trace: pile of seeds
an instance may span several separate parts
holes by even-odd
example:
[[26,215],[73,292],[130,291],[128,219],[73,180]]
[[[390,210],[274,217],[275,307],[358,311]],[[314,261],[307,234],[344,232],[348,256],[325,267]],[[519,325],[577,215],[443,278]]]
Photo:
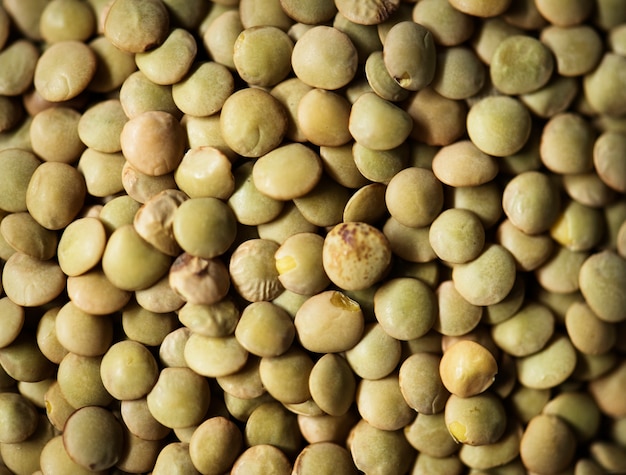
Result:
[[575,474],[626,473],[626,6],[620,0],[3,0],[0,11],[0,475],[111,473],[194,474]]

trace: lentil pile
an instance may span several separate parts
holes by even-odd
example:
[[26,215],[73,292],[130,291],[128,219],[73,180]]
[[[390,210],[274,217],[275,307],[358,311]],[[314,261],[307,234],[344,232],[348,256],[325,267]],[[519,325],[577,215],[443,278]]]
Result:
[[3,0],[0,11],[0,475],[126,473],[233,475],[576,474],[626,473],[626,3],[617,0]]

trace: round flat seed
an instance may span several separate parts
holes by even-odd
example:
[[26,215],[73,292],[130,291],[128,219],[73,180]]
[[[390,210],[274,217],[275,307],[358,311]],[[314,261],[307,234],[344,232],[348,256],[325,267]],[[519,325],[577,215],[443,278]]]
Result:
[[432,289],[420,280],[408,277],[402,277],[387,281],[379,287],[374,296],[374,312],[377,320],[389,335],[399,340],[411,340],[425,335],[433,326],[437,310],[436,297]]
[[96,58],[95,54],[88,45],[77,41],[63,41],[52,44],[41,56],[34,71],[33,82],[38,93],[45,99],[51,102],[57,102],[69,100],[77,96],[86,89],[96,72]]
[[360,96],[352,106],[349,119],[349,131],[356,141],[365,147],[375,150],[389,150],[399,146],[407,139],[413,127],[412,120],[408,113],[393,103],[383,99],[373,92],[367,92]]
[[147,78],[156,84],[169,85],[174,84],[183,79],[191,67],[191,65],[196,56],[197,48],[196,42],[192,34],[186,30],[181,28],[176,28],[170,32],[168,36],[159,46],[146,52],[137,53],[135,57],[135,61],[139,70],[143,72]]
[[313,296],[305,301],[296,313],[294,323],[300,343],[307,350],[318,353],[339,353],[354,347],[359,341],[362,335],[364,327],[363,314],[359,305],[354,301],[338,291],[330,290]]
[[455,453],[458,449],[457,443],[450,434],[446,426],[443,413],[433,414],[426,414],[419,412],[413,423],[405,428],[405,436],[412,446],[421,453],[427,454],[432,457],[447,457]]
[[[195,429],[189,442],[189,454],[194,467],[201,473],[223,473],[229,470],[240,453],[243,442],[243,437],[241,431],[235,423],[225,417],[217,416],[208,419]],[[206,449],[210,446],[210,450]]]
[[113,320],[108,318],[89,314],[76,307],[71,301],[60,308],[55,321],[55,326],[57,338],[62,345],[69,351],[84,356],[99,356],[104,354],[108,349],[111,344],[113,336]]
[[350,433],[351,451],[354,463],[359,470],[366,473],[387,472],[398,471],[403,473],[409,471],[413,460],[414,451],[406,439],[402,431],[389,431],[378,429],[361,419],[353,428]]
[[78,126],[82,114],[69,107],[58,106],[49,108],[36,113],[33,117],[30,129],[30,136],[32,149],[42,160],[60,162],[71,164],[77,160],[85,148],[79,137]]
[[214,258],[226,252],[234,241],[237,232],[235,215],[227,205],[219,199],[211,197],[204,197],[200,198],[191,198],[181,203],[176,209],[173,215],[172,229],[174,237],[183,250],[192,255],[208,259]]
[[448,280],[440,283],[436,290],[436,294],[438,301],[439,311],[434,321],[433,328],[442,335],[455,336],[465,335],[474,329],[479,323],[483,314],[483,307],[476,306],[471,304],[464,299],[455,288],[453,281]]
[[37,259],[44,260],[50,259],[54,257],[58,239],[55,232],[45,228],[35,221],[29,213],[25,212],[13,213],[3,218],[0,224],[0,233],[6,242],[16,251],[21,252]]
[[437,56],[437,68],[431,85],[436,92],[449,99],[458,100],[467,99],[477,94],[484,86],[486,79],[486,70],[483,64],[473,50],[469,48],[461,46],[454,46],[440,51]]
[[193,426],[202,422],[208,408],[211,398],[211,392],[206,378],[185,367],[162,368],[155,385],[146,398],[149,411],[158,422],[169,428],[180,428]]
[[459,0],[451,0],[450,2],[453,7],[458,10],[469,15],[480,17],[494,17],[505,12],[511,3],[511,0],[481,1]]
[[441,357],[436,354],[424,352],[416,352],[404,360],[401,365],[399,371],[399,379],[400,389],[407,404],[419,413],[424,415],[441,414],[444,408],[450,393],[443,384],[440,374],[439,369]]
[[121,50],[131,53],[141,53],[154,48],[162,43],[168,35],[169,21],[169,14],[165,3],[159,0],[150,0],[137,3],[131,0],[116,1],[109,9],[104,22],[104,34],[111,43]]
[[595,141],[593,151],[593,161],[595,169],[602,182],[612,189],[623,193],[626,189],[626,170],[623,163],[619,158],[626,149],[626,137],[623,133],[607,131],[600,135]]
[[276,475],[290,475],[292,471],[292,465],[282,451],[273,445],[265,444],[261,444],[252,446],[242,452],[240,456],[236,459],[231,471],[232,475],[262,475],[268,473],[272,473]]
[[150,351],[141,343],[131,340],[126,340],[115,343],[107,350],[102,359],[100,370],[102,381],[107,391],[118,400],[133,400],[145,397],[153,388],[159,376],[159,371],[156,360]]
[[484,228],[477,215],[469,210],[458,208],[451,208],[444,211],[435,218],[430,227],[428,237],[433,250],[438,257],[444,261],[452,263],[464,263],[474,260],[482,252],[485,242],[485,233]]
[[323,248],[323,265],[328,276],[333,283],[346,290],[357,290],[369,287],[381,279],[391,262],[391,252],[388,241],[382,233],[372,226],[365,223],[353,222],[336,225],[326,236]]
[[240,344],[251,353],[258,356],[277,356],[287,351],[293,341],[296,333],[292,318],[284,309],[273,303],[261,301],[252,303],[243,310],[235,331],[235,336]]
[[626,261],[614,251],[604,251],[592,255],[584,261],[580,270],[579,277],[580,289],[586,301],[599,318],[607,322],[620,322],[626,319],[624,296],[620,290],[624,284],[626,277]]
[[71,459],[63,444],[63,435],[58,435],[47,442],[41,451],[40,461],[40,465],[42,472],[53,472],[57,470],[66,470],[70,473],[78,475],[88,475],[94,473],[93,471],[83,467]]
[[[233,46],[233,62],[240,77],[250,85],[269,87],[275,85],[284,79],[291,72],[291,58],[293,47],[293,42],[286,32],[274,26],[256,26],[244,30],[239,34]],[[273,67],[268,67],[269,63]]]
[[72,166],[61,162],[46,162],[37,167],[31,177],[26,194],[26,204],[29,212],[34,219],[45,228],[52,230],[62,229],[72,222],[83,206],[86,194],[86,186],[84,176]]
[[548,230],[554,223],[558,216],[559,210],[559,194],[548,175],[538,171],[529,171],[520,174],[513,178],[505,187],[502,198],[502,206],[505,213],[513,225],[525,233],[534,235]]
[[394,78],[388,72],[384,62],[382,51],[374,51],[368,57],[365,64],[365,72],[368,83],[373,90],[383,99],[395,102],[404,100],[409,96],[409,91],[398,84]]
[[519,381],[526,386],[531,388],[542,389],[555,387],[565,381],[573,372],[575,368],[577,358],[575,349],[569,339],[563,335],[556,334],[552,339],[543,349],[536,353],[517,359],[516,364]]
[[440,363],[439,370],[443,384],[451,393],[461,397],[470,397],[481,393],[490,387],[493,383],[498,370],[498,366],[495,359],[489,350],[478,343],[468,340],[461,340],[446,349]]
[[437,61],[434,38],[430,31],[425,27],[412,21],[402,21],[395,24],[388,32],[385,38],[383,49],[383,57],[385,65],[389,74],[403,88],[412,91],[416,91],[422,89],[430,84],[435,74]]
[[220,117],[220,127],[223,138],[228,146],[235,152],[245,157],[259,157],[276,148],[281,142],[287,130],[287,116],[284,106],[269,93],[257,88],[244,88],[234,93],[224,102]]
[[606,52],[600,61],[599,65],[584,77],[583,86],[585,97],[592,109],[600,113],[612,116],[619,116],[626,112],[626,94],[624,91],[624,84],[623,71],[626,70],[626,58],[620,55],[610,52]]
[[433,158],[432,167],[433,172],[438,179],[443,183],[450,186],[476,186],[489,182],[498,175],[499,168],[495,159],[479,150],[471,141],[460,141],[443,147],[442,147]]
[[202,38],[204,46],[213,59],[218,63],[231,69],[235,69],[233,57],[233,50],[234,44],[238,36],[244,29],[238,9],[232,10],[229,9],[222,12],[211,21],[207,27]]
[[19,39],[3,48],[0,54],[0,93],[7,96],[18,96],[25,92],[32,84],[33,79],[40,53],[36,46],[31,42],[25,39]]
[[57,256],[59,264],[64,273],[69,276],[76,276],[85,273],[97,264],[100,260],[104,252],[106,241],[106,232],[104,226],[100,220],[96,218],[81,218],[67,225],[59,241]]
[[472,17],[454,8],[448,1],[434,0],[419,1],[420,5],[415,5],[412,14],[413,21],[424,26],[430,30],[437,44],[448,46],[452,46],[460,44],[469,39],[474,31],[474,23]]
[[361,341],[351,349],[346,352],[346,357],[354,372],[360,377],[370,379],[377,379],[385,376],[391,373],[400,360],[401,352],[401,348],[400,341],[388,335],[379,323],[367,323],[365,327]]
[[[315,152],[305,145],[297,143],[292,143],[277,148],[258,159],[255,163],[252,172],[255,187],[262,193],[271,198],[284,201],[304,196],[311,191],[320,180],[322,173],[322,163],[320,158]],[[283,173],[287,169],[291,170],[289,174]]]
[[579,302],[571,305],[568,309],[566,314],[565,321],[567,332],[574,346],[580,351],[587,354],[603,354],[609,351],[615,343],[616,339],[615,329],[613,324],[602,320],[598,318],[586,303]]
[[506,428],[506,415],[504,407],[499,397],[489,391],[475,396],[464,398],[452,394],[448,400],[444,412],[446,424],[451,435],[460,443],[476,446],[496,443],[504,433]]
[[536,302],[528,302],[517,312],[513,316],[493,326],[491,333],[494,342],[508,354],[518,357],[530,355],[544,348],[554,333],[555,321],[553,313],[548,307]]
[[184,356],[188,366],[198,374],[209,377],[219,377],[234,374],[244,366],[248,357],[248,352],[239,343],[234,336],[222,337],[208,337],[193,332],[185,345]]
[[117,287],[124,290],[138,290],[149,287],[158,281],[170,268],[171,258],[156,249],[139,236],[132,225],[124,225],[116,230],[109,238],[102,257],[102,268],[107,278]]
[[436,177],[433,172],[425,168],[409,167],[397,173],[388,183],[385,197],[385,201],[390,214],[400,223],[409,227],[423,227],[431,224],[440,212],[443,206],[443,185]]
[[[314,366],[314,363],[309,354],[301,348],[293,345],[290,349],[281,355],[273,357],[264,357],[261,359],[260,368],[261,381],[271,395],[280,402],[290,404],[296,404],[304,402],[311,398],[309,387],[310,374]],[[285,384],[286,380],[290,383]]]
[[379,222],[386,214],[386,207],[384,204],[384,198],[386,187],[380,183],[373,183],[358,189],[352,196],[346,204],[343,215],[343,222],[362,222],[373,225]]
[[303,295],[314,295],[324,290],[330,282],[324,271],[322,261],[322,253],[324,238],[318,234],[302,232],[288,237],[282,244],[275,254],[276,264],[281,284],[288,290]]
[[497,230],[497,242],[511,252],[516,261],[518,269],[524,271],[531,271],[536,269],[548,260],[552,254],[554,246],[554,242],[548,235],[544,234],[528,235],[515,226],[511,221],[507,219],[501,223]]
[[567,5],[567,8],[563,8],[564,5],[557,2],[551,2],[547,0],[536,0],[536,7],[543,17],[547,19],[551,23],[560,26],[574,26],[584,21],[591,13],[594,7],[593,1],[588,0],[577,0]]
[[231,196],[234,190],[235,184],[231,163],[227,156],[216,147],[208,146],[190,148],[185,154],[174,174],[175,181],[180,190],[187,194],[191,198],[209,196],[225,200]]
[[577,76],[586,74],[593,70],[601,58],[603,46],[601,38],[593,28],[587,25],[583,25],[570,27],[564,27],[552,25],[541,31],[540,40],[551,49],[554,54],[556,62],[556,68],[559,74],[563,76]]
[[364,379],[359,382],[357,389],[355,401],[359,412],[363,418],[371,425],[379,429],[391,431],[398,430],[411,423],[414,418],[416,413],[406,402],[400,389],[399,381],[397,372],[383,378],[376,380],[370,380]]
[[59,266],[53,261],[42,261],[16,251],[6,262],[2,271],[2,284],[5,294],[16,304],[27,307],[36,307],[50,302],[62,292],[66,284],[66,278]]
[[341,14],[354,23],[365,25],[373,25],[381,23],[388,19],[399,7],[400,2],[396,0],[387,1],[375,0],[357,1],[359,0],[341,0],[334,3]]
[[539,473],[547,471],[557,472],[566,468],[570,463],[574,456],[576,448],[576,441],[572,430],[567,423],[556,416],[542,414],[534,417],[529,423],[525,430],[520,443],[520,457],[526,469]]
[[294,44],[291,60],[293,70],[297,77],[306,84],[312,87],[330,90],[336,90],[348,84],[355,76],[358,64],[358,56],[356,48],[348,36],[338,29],[322,25],[312,27]]
[[161,111],[148,111],[130,119],[124,126],[120,138],[122,151],[127,160],[140,172],[150,176],[158,176],[165,175],[175,170],[182,160],[185,147],[185,134],[178,120],[171,114]]
[[89,147],[100,152],[112,153],[119,152],[122,148],[120,141],[120,134],[125,124],[128,120],[121,103],[118,99],[112,99],[95,104],[85,111],[78,122],[78,135],[83,142]]
[[316,88],[309,91],[300,98],[297,111],[297,122],[300,129],[308,141],[319,146],[340,146],[351,141],[352,137],[349,131],[348,126],[351,107],[347,99],[334,92]]
[[334,416],[341,416],[347,413],[354,400],[356,385],[354,374],[346,360],[341,356],[334,354],[326,354],[316,362],[311,371],[309,378],[309,389],[312,397],[316,404],[327,414]]
[[92,79],[87,88],[90,91],[101,93],[110,92],[120,87],[123,83],[137,68],[135,63],[133,54],[121,50],[116,47],[104,36],[98,36],[88,43],[96,57],[96,71]]
[[233,192],[227,202],[235,214],[239,223],[250,226],[273,223],[283,210],[284,205],[283,201],[272,198],[258,190],[254,183],[253,174],[254,163],[249,161],[236,168],[233,173],[235,183]]
[[481,99],[471,107],[467,116],[467,131],[471,141],[482,151],[487,154],[501,157],[513,154],[521,150],[529,137],[531,129],[531,117],[526,107],[517,99],[507,96],[492,96]]
[[512,289],[515,281],[516,269],[514,258],[504,247],[496,244],[489,244],[475,260],[462,264],[458,264],[453,268],[452,279],[458,292],[469,302],[474,305],[491,305],[502,301]]
[[513,35],[503,40],[493,53],[490,66],[490,75],[494,86],[500,91],[506,94],[513,95],[528,93],[538,89],[547,83],[551,76],[554,68],[554,60],[551,51],[542,43],[538,40],[529,36]]
[[0,348],[5,347],[12,343],[18,336],[23,326],[25,319],[24,308],[13,302],[7,297],[3,297],[0,301],[0,312],[3,316],[4,326],[5,330],[0,338]]
[[37,168],[41,163],[33,153],[25,150],[15,149],[7,149],[0,152],[0,186],[5,192],[0,195],[0,209],[9,212],[19,212],[27,210],[26,201],[27,190],[30,179]]
[[489,469],[491,468],[505,466],[519,455],[519,448],[520,442],[523,432],[521,426],[516,422],[513,423],[509,422],[506,431],[500,439],[493,444],[489,444],[482,446],[477,446],[463,445],[459,453],[459,458],[463,464],[477,470]]
[[[114,466],[120,459],[122,455],[123,433],[122,425],[109,410],[96,406],[80,408],[68,418],[63,433],[63,444],[70,458],[84,468],[96,471],[105,470]],[[94,431],[92,427],[98,427],[98,431]]]
[[218,112],[223,106],[225,101],[234,92],[234,80],[231,72],[224,65],[210,61],[194,65],[183,79],[172,85],[172,98],[178,108],[183,112],[195,117],[203,117],[210,116]]

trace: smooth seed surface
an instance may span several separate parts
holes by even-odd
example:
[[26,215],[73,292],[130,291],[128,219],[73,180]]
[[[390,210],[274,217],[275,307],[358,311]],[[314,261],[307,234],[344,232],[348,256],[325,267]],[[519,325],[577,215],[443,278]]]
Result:
[[471,107],[467,116],[467,131],[472,142],[482,151],[487,154],[502,157],[518,152],[525,144],[530,134],[531,119],[527,108],[515,98],[504,96],[492,96],[480,100]]
[[128,0],[116,2],[107,12],[104,24],[104,34],[118,49],[132,53],[140,53],[151,49],[162,43],[167,35],[169,23],[169,16],[164,2],[153,0],[139,4]]
[[447,349],[442,357],[439,368],[443,384],[451,393],[461,397],[470,397],[483,392],[492,384],[498,371],[498,367],[495,359],[489,350],[477,343],[470,340],[461,340]]
[[182,160],[184,149],[184,132],[176,118],[167,112],[157,111],[151,111],[139,115],[129,120],[123,127],[120,138],[122,150],[127,160],[140,172],[150,176],[160,176],[174,171]]
[[[467,301],[474,305],[491,305],[502,301],[513,287],[515,280],[515,263],[511,254],[504,247],[494,244],[487,246],[477,258],[469,262],[455,266],[452,273],[452,279],[457,290]],[[476,284],[480,281],[480,285]]]
[[109,393],[119,400],[129,400],[138,399],[147,395],[153,387],[158,377],[158,369],[156,361],[147,348],[138,342],[129,340],[116,343],[110,347],[103,357],[100,368],[103,384]]
[[405,21],[396,24],[390,29],[385,38],[383,49],[383,56],[385,65],[389,73],[401,87],[412,91],[416,91],[428,86],[433,79],[435,73],[437,60],[433,36],[427,28],[417,23]]
[[[68,418],[63,433],[63,444],[70,458],[82,467],[93,471],[105,470],[114,466],[121,458],[123,434],[122,426],[109,410],[96,406],[90,406],[79,409]],[[99,431],[92,431],[93,427],[98,427]]]
[[221,133],[228,146],[237,153],[246,157],[259,157],[269,152],[278,146],[286,132],[287,126],[287,119],[285,110],[282,104],[267,92],[257,88],[248,88],[237,91],[226,99],[223,105],[220,117]]
[[399,381],[400,389],[407,404],[420,414],[429,415],[437,414],[442,412],[450,393],[443,384],[439,370],[441,356],[432,353],[420,352],[416,352],[404,360],[399,370]]
[[[311,87],[333,90],[339,89],[349,83],[357,72],[358,56],[354,45],[348,36],[339,30],[328,26],[315,26],[309,30],[295,43],[291,57],[292,68],[298,78]],[[318,73],[324,71],[323,75]]]
[[530,421],[522,437],[520,447],[520,456],[526,467],[536,471],[559,471],[568,466],[574,455],[576,444],[571,430],[567,424],[556,416],[538,415]]
[[411,340],[425,335],[433,326],[436,313],[436,297],[434,293],[428,286],[418,279],[406,278],[391,279],[380,286],[374,295],[374,312],[377,320],[389,335],[399,340]]
[[350,110],[348,129],[350,133],[358,143],[368,148],[376,150],[388,150],[400,146],[409,135],[412,129],[412,120],[407,112],[390,102],[383,99],[372,92],[367,92],[359,97]]
[[506,427],[506,419],[505,412],[500,399],[491,392],[486,392],[475,396],[464,398],[452,394],[446,404],[444,413],[446,424],[451,435],[460,443],[471,445],[482,445],[495,443],[503,434]]
[[33,83],[38,93],[45,99],[52,102],[59,102],[68,100],[77,96],[86,89],[96,72],[96,60],[95,53],[85,44],[74,40],[58,42],[49,47],[41,56],[34,71]]
[[318,353],[338,353],[348,350],[356,345],[359,341],[363,332],[364,324],[363,313],[358,303],[338,291],[330,290],[316,294],[305,301],[296,312],[294,323],[301,345],[307,350]]

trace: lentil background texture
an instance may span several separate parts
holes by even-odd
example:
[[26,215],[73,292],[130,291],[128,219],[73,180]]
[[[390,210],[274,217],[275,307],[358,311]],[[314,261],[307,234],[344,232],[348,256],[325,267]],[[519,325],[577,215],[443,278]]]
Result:
[[0,0],[0,475],[58,475],[62,474],[243,475],[591,475],[626,471],[626,1],[612,0]]

